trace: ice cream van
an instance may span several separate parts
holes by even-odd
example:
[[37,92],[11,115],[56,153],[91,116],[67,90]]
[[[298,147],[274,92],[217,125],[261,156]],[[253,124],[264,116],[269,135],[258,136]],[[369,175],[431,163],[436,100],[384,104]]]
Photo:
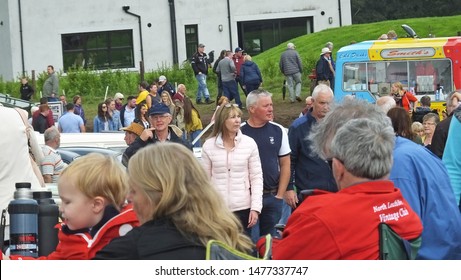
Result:
[[461,89],[461,37],[429,38],[417,38],[410,27],[410,31],[415,36],[408,38],[400,38],[396,40],[382,40],[366,41],[346,46],[337,51],[335,81],[334,85],[335,101],[339,102],[348,95],[367,100],[374,103],[379,96],[389,95],[392,83],[401,82],[406,90],[415,95],[418,99],[425,95],[430,96],[434,108],[440,109],[445,102],[446,94],[456,89]]

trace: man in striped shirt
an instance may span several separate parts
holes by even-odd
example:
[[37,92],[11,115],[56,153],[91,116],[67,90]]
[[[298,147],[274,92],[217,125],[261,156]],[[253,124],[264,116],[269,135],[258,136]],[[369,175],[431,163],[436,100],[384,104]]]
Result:
[[45,130],[44,134],[45,146],[41,147],[44,155],[43,159],[40,163],[41,170],[45,183],[57,183],[60,173],[68,166],[63,161],[60,155],[57,151],[60,145],[60,134],[58,129],[54,126],[53,126]]

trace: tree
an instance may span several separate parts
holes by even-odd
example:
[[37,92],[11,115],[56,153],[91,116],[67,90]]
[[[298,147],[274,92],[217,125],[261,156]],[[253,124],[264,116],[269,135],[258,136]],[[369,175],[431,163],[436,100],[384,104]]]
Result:
[[387,0],[383,1],[369,0],[351,0],[352,23],[355,24],[375,22],[398,19],[426,17],[447,16],[457,15],[461,14],[461,5],[459,5],[459,0],[408,0],[404,1],[398,0]]

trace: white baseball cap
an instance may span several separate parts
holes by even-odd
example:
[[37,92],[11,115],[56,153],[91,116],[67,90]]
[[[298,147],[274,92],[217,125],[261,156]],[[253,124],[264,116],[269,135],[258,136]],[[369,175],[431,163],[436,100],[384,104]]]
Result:
[[118,92],[114,95],[114,99],[124,99],[124,95],[122,93]]

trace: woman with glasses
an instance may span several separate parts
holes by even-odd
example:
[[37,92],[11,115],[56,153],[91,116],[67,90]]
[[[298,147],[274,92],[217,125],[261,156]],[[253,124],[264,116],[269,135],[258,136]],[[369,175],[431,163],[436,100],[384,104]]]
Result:
[[262,202],[263,184],[261,164],[257,144],[251,137],[242,134],[240,128],[242,112],[237,105],[228,103],[217,110],[214,127],[209,139],[206,140],[202,148],[202,161],[207,173],[211,178],[216,188],[228,207],[240,220],[243,227],[248,235],[251,236],[251,229],[256,223],[262,208]]
[[102,102],[98,104],[98,112],[94,119],[93,126],[94,124],[93,131],[94,132],[99,132],[112,130],[110,126],[110,122],[112,118],[108,112],[108,108],[105,102]]
[[422,138],[423,141],[423,145],[429,149],[430,149],[431,144],[435,129],[440,120],[438,115],[434,113],[427,113],[423,118],[423,122],[424,134]]

